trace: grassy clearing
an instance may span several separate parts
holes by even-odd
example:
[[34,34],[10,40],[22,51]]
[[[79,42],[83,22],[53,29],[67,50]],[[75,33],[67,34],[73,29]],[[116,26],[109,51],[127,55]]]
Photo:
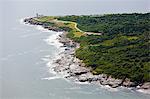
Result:
[[103,42],[102,41],[101,45],[106,46],[113,46],[114,45],[113,41],[114,42],[113,40],[107,40]]
[[127,41],[136,40],[140,37],[134,36],[119,36],[121,37],[116,37],[113,39],[109,40],[105,40],[105,41],[101,43],[101,45],[106,46],[112,46],[117,43],[119,42],[123,42],[122,43]]
[[84,35],[84,33],[80,31],[79,32],[79,28],[78,30],[76,26],[77,26],[77,23],[73,22],[65,21],[56,20],[58,21],[56,22],[57,26],[68,27],[72,29],[73,30],[68,33],[73,33],[73,37],[80,37]]
[[134,36],[128,36],[127,39],[130,40],[136,40],[140,37]]
[[74,37],[80,37],[84,34],[82,32],[74,32]]
[[37,21],[43,22],[47,22],[51,21],[55,19],[55,17],[51,16],[44,16],[42,17],[36,18]]
[[84,35],[84,32],[81,32],[77,27],[77,23],[74,22],[66,21],[57,20],[57,17],[49,16],[42,16],[44,17],[35,18],[36,21],[45,22],[50,22],[54,23],[54,26],[58,27],[62,27],[71,28],[72,30],[68,33],[73,33],[73,37],[80,37]]

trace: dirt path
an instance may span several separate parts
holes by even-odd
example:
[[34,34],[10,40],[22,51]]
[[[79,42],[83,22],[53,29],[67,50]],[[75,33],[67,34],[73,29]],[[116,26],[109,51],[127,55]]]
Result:
[[75,22],[67,21],[55,20],[53,21],[57,22],[68,23],[74,24],[74,28],[78,31],[89,35],[102,35],[102,33],[87,32],[83,31],[77,27],[77,23]]

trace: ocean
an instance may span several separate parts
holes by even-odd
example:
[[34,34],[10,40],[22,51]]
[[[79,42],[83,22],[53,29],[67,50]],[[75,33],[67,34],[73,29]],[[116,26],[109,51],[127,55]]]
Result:
[[77,4],[74,0],[74,5],[67,1],[59,0],[54,1],[43,0],[45,1],[35,0],[27,1],[1,0],[0,3],[0,63],[0,99],[149,99],[150,95],[145,94],[124,88],[120,88],[114,89],[107,86],[101,86],[93,85],[85,83],[80,83],[68,81],[68,80],[63,78],[63,75],[58,75],[50,69],[54,66],[51,64],[52,60],[59,56],[58,53],[62,51],[61,45],[56,38],[61,32],[48,31],[39,26],[34,26],[26,25],[22,22],[23,18],[30,17],[34,17],[36,13],[47,15],[64,15],[77,14],[77,15],[103,14],[107,12],[99,9],[102,8],[97,4],[100,3],[96,1],[91,5],[90,1],[84,4],[84,0],[78,1]]

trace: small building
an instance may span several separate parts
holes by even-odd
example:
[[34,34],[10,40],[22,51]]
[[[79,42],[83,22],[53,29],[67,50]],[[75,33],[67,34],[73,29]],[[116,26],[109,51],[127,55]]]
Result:
[[39,18],[39,17],[43,17],[45,15],[41,15],[37,13],[36,12],[36,17]]

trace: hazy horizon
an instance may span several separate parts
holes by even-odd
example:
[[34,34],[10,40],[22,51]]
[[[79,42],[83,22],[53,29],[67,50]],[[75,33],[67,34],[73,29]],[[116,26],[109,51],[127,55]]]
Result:
[[[71,42],[66,44],[68,46],[63,46],[59,38],[63,38],[65,36],[60,36],[57,34],[63,32],[57,32],[45,30],[42,26],[35,26],[23,23],[23,20],[28,17],[32,17],[36,16],[36,13],[52,16],[65,15],[92,15],[96,14],[103,15],[101,14],[122,13],[142,13],[149,12],[149,7],[148,0],[82,0],[0,0],[0,99],[150,99],[150,95],[145,94],[122,87],[116,88],[111,88],[107,86],[101,86],[99,82],[103,81],[103,80],[92,82],[93,84],[86,82],[81,83],[78,79],[81,77],[84,79],[81,75],[77,76],[77,79],[72,78],[71,75],[78,71],[82,74],[82,70],[87,72],[87,69],[82,69],[78,68],[80,64],[78,60],[72,56],[75,48],[69,46],[75,45],[77,44],[71,44],[73,41],[62,39],[66,42]],[[138,36],[131,37],[127,35],[117,35],[116,33],[117,38],[111,37],[109,39],[118,44],[115,50],[112,50],[111,53],[115,53],[116,50],[122,55],[115,54],[109,58],[107,56],[112,54],[103,55],[100,59],[102,59],[102,65],[110,58],[112,62],[117,59],[114,63],[122,62],[120,68],[122,64],[126,64],[130,66],[134,63],[135,67],[142,63],[138,61],[140,59],[145,62],[143,66],[146,64],[145,68],[147,68],[147,59],[144,53],[145,51],[147,54],[147,50],[143,50],[147,44],[145,40],[143,40],[143,34],[142,37],[138,31]],[[91,25],[90,20],[82,26],[90,25],[85,28],[90,28],[96,29],[103,25],[107,26],[108,25],[107,29],[115,23],[114,28],[109,29],[117,32],[121,34],[119,28],[126,26],[125,28],[128,32],[127,25],[132,26],[129,28],[129,32],[133,26],[133,32],[137,27],[139,31],[145,25],[147,21],[143,21],[143,17],[136,22],[142,25],[138,26],[133,23],[135,19],[129,18],[129,22],[126,17],[125,21],[118,21],[118,25],[115,20],[108,22],[109,19],[105,21],[101,24],[97,24],[93,23],[101,19],[96,19]],[[123,51],[126,51],[126,47],[130,49],[130,45],[128,47],[120,45],[125,43],[116,42],[115,40],[121,38],[121,42],[125,40],[126,44],[130,43],[130,38],[132,43],[136,42],[133,50],[127,52],[131,54],[122,54]],[[82,36],[82,34],[78,33],[77,27],[72,24],[68,25],[64,23],[59,27],[69,29],[71,25],[71,30],[72,34],[77,33],[77,35]],[[126,58],[127,55],[135,56],[136,54],[143,55],[142,57],[136,58],[130,63],[126,62],[126,60],[131,58]],[[85,78],[90,82],[88,76],[91,76],[93,80],[98,77],[102,79],[101,76],[98,76],[93,77],[92,73],[88,72],[82,75],[89,74]],[[87,55],[89,56],[89,62],[94,63],[92,62],[99,63],[96,61],[91,61],[90,57],[93,57],[93,51],[89,50]],[[96,49],[101,47],[95,47],[96,44],[86,45],[89,46],[95,45],[93,47],[98,54],[103,53]],[[114,79],[114,85],[120,85],[116,84],[122,80]],[[60,58],[64,59],[60,61],[60,65],[56,66],[56,63]],[[99,38],[94,39],[92,36],[93,42],[99,42]],[[144,73],[140,73],[140,75],[132,75],[136,77],[140,77]],[[120,72],[118,68],[115,73],[122,72],[122,67]],[[135,73],[146,70],[142,68]],[[64,71],[58,73],[53,69],[58,69],[57,71]],[[85,36],[86,41],[89,41],[88,37]],[[47,25],[54,26],[51,24],[45,23]],[[133,51],[137,51],[137,52],[132,55]],[[64,78],[67,76],[71,78],[68,79]],[[97,58],[101,56],[96,54]],[[106,61],[104,60],[104,56],[106,56]],[[134,66],[131,69],[135,71]],[[69,68],[72,66],[74,70]],[[113,77],[110,81],[113,82]],[[140,43],[136,44],[138,40]],[[111,64],[109,61],[107,65]],[[107,40],[103,39],[105,40],[100,45]],[[146,61],[142,60],[146,58]],[[108,82],[105,79],[104,82]],[[124,20],[124,18],[120,18]],[[83,35],[87,33],[85,32]]]
[[[0,0],[2,5],[3,6],[5,6],[6,3],[10,3],[10,5],[13,5],[15,3],[19,5],[17,6],[21,6],[19,4],[20,2],[27,3],[30,5],[30,1],[31,3],[37,6],[37,8],[35,8],[35,12],[40,12],[38,13],[46,14],[42,11],[40,10],[43,8],[39,9],[38,9],[38,6],[43,6],[46,12],[53,12],[55,16],[56,15],[79,15],[79,14],[86,15],[90,13],[91,14],[100,14],[123,13],[146,13],[150,11],[150,5],[149,0],[104,0],[106,1],[98,0]],[[37,4],[37,2],[41,2],[41,5]],[[44,6],[50,6],[50,9],[49,9],[46,7]],[[2,9],[4,8],[2,6]],[[19,10],[21,9],[16,9]],[[88,7],[88,11],[87,9]],[[56,11],[56,14],[55,13]]]

